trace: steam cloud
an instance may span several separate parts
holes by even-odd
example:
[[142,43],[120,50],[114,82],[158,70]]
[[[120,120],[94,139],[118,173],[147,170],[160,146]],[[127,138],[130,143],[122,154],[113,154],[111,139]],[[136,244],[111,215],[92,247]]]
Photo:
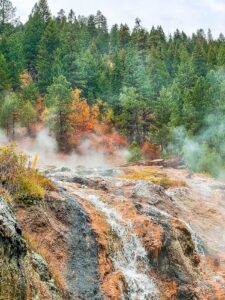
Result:
[[209,115],[206,119],[204,128],[195,136],[190,136],[183,126],[179,127],[172,130],[172,141],[168,147],[168,152],[177,155],[182,155],[187,167],[191,170],[195,172],[205,172],[209,173],[215,177],[221,179],[225,180],[225,167],[224,163],[225,159],[225,122],[221,116],[217,115]]
[[[84,140],[79,147],[81,153],[83,154],[78,154],[74,152],[69,155],[57,153],[57,144],[54,137],[52,137],[47,129],[43,127],[38,133],[35,138],[18,134],[15,142],[17,150],[24,152],[28,155],[31,161],[38,154],[38,167],[42,169],[53,167],[67,167],[73,169],[79,166],[90,168],[111,168],[113,164],[108,158],[103,151],[96,151],[96,149],[93,149],[91,143],[88,139]],[[9,144],[11,142],[6,136],[3,131],[0,131],[0,145]],[[127,152],[123,149],[118,151],[117,156],[121,158],[122,161],[126,159]]]

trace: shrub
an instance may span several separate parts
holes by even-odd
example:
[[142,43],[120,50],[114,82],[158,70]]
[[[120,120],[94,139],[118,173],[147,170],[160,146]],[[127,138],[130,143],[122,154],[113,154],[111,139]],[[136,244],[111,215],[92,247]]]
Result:
[[139,146],[137,143],[138,142],[134,142],[130,145],[129,150],[128,162],[132,163],[136,163],[139,162],[143,159],[140,147]]
[[44,199],[47,190],[52,190],[55,188],[52,182],[39,173],[37,170],[27,167],[28,163],[28,156],[22,153],[17,153],[13,144],[9,146],[4,146],[0,147],[0,182],[3,188],[4,188],[13,196],[15,200],[22,201],[27,204],[31,204],[35,201]]
[[160,152],[158,148],[153,144],[146,142],[145,142],[142,147],[142,152],[145,159],[150,160],[156,159],[160,157]]

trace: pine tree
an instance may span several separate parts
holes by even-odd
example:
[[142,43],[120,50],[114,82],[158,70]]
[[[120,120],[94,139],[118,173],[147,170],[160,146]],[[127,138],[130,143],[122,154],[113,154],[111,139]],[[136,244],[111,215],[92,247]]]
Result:
[[205,76],[207,72],[207,63],[206,54],[202,45],[198,42],[195,46],[192,55],[192,61],[194,69],[195,72],[197,76]]
[[36,112],[30,101],[26,101],[22,106],[20,109],[20,121],[22,126],[26,127],[28,133],[31,134],[31,128],[34,123],[35,123],[36,119]]
[[0,0],[0,28],[2,28],[3,30],[4,25],[11,22],[14,18],[15,16],[16,8],[14,7],[13,6],[11,1],[7,0]]
[[152,100],[156,100],[158,96],[159,97],[161,89],[169,84],[170,80],[170,76],[165,63],[163,59],[161,59],[156,50],[152,49],[150,53],[147,58],[147,67],[146,67],[149,80],[149,96],[150,96]]
[[44,31],[50,19],[50,13],[46,0],[40,0],[37,5],[37,3],[36,3],[33,9],[28,21],[25,25],[25,31],[23,45],[24,43],[24,48],[26,63],[27,68],[34,78],[36,77],[36,62],[39,46],[40,41],[42,37]]
[[13,139],[15,139],[15,129],[16,123],[19,119],[19,106],[20,108],[19,100],[16,94],[13,93],[6,96],[0,110],[0,119],[1,127],[6,130],[7,135]]
[[8,66],[4,56],[0,53],[0,92],[1,92],[8,89],[10,86],[10,79],[9,79],[10,77],[8,69]]
[[38,80],[38,84],[41,91],[45,92],[46,88],[52,83],[53,74],[52,67],[54,62],[55,56],[55,52],[59,44],[58,33],[56,25],[54,21],[50,20],[44,32],[39,45],[39,48],[37,60]]
[[130,30],[127,24],[121,24],[119,29],[119,33],[120,45],[123,49],[124,48],[128,47],[128,45],[130,41]]
[[9,63],[8,66],[9,75],[11,84],[13,89],[15,90],[19,88],[20,86],[20,74],[24,68],[25,63],[24,60],[24,54],[22,42],[23,38],[23,33],[20,31],[14,33],[9,36],[6,42],[7,47],[7,51],[5,55],[6,58]]
[[145,30],[141,25],[141,20],[138,18],[136,18],[135,22],[135,26],[132,33],[131,38],[133,42],[136,46],[139,51],[144,51],[147,47],[147,40],[148,36],[146,31]]
[[72,99],[72,90],[68,81],[62,76],[53,79],[53,84],[47,88],[46,104],[50,109],[49,116],[48,121],[49,119],[49,124],[51,129],[54,133],[57,141],[59,150],[62,151],[69,151],[69,139],[71,127],[69,117],[71,113]]

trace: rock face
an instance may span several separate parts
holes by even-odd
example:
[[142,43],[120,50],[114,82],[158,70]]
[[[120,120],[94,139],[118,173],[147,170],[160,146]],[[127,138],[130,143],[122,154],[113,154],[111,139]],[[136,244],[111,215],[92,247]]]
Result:
[[1,197],[0,200],[0,275],[0,299],[4,300],[19,299],[61,299],[61,298],[54,284],[48,271],[47,263],[41,257],[34,253],[28,253],[27,244],[21,236],[21,231],[17,223],[13,213],[7,202]]
[[62,195],[66,201],[66,217],[69,225],[69,229],[67,237],[68,245],[68,272],[67,281],[69,289],[74,298],[89,299],[98,300],[102,299],[100,292],[99,283],[98,260],[98,245],[96,240],[97,238],[95,233],[91,227],[90,222],[90,218],[82,206],[73,198],[72,198],[62,191]]
[[[48,193],[45,201],[29,207],[14,205],[17,221],[7,203],[2,200],[0,215],[1,258],[9,275],[5,276],[0,288],[0,299],[9,299],[1,295],[6,295],[13,279],[12,274],[17,277],[18,285],[14,288],[10,288],[10,299],[47,299],[118,300],[122,299],[131,300],[197,300],[217,300],[224,299],[224,281],[215,274],[208,264],[207,259],[199,249],[205,248],[204,241],[198,240],[190,228],[183,220],[179,206],[174,203],[172,193],[153,183],[140,180],[120,180],[115,177],[116,171],[93,172],[83,171],[82,175],[74,173],[68,169],[48,171],[48,175],[55,182],[58,187],[57,191]],[[21,237],[21,231],[18,227],[17,222],[20,226],[27,241],[34,252],[27,251],[27,244]],[[32,285],[36,287],[34,291],[28,288]]]

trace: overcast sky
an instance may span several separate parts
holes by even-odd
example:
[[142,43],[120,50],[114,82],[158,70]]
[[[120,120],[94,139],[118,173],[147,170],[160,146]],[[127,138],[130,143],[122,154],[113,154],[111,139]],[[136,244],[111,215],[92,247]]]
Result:
[[[214,35],[217,36],[221,32],[225,33],[225,0],[62,0],[48,0],[49,5],[52,13],[55,14],[62,8],[67,12],[72,8],[75,12],[76,16],[83,15],[95,14],[99,8],[107,18],[110,26],[115,23],[126,23],[132,27],[134,23],[135,18],[138,17],[142,20],[142,25],[149,30],[154,25],[162,25],[166,33],[174,32],[176,28],[178,28],[190,34],[200,28],[204,28],[207,33],[208,28],[211,28]],[[17,7],[17,13],[20,17],[21,21],[25,21],[30,13],[33,6],[36,1],[34,0],[11,0],[13,4]]]

